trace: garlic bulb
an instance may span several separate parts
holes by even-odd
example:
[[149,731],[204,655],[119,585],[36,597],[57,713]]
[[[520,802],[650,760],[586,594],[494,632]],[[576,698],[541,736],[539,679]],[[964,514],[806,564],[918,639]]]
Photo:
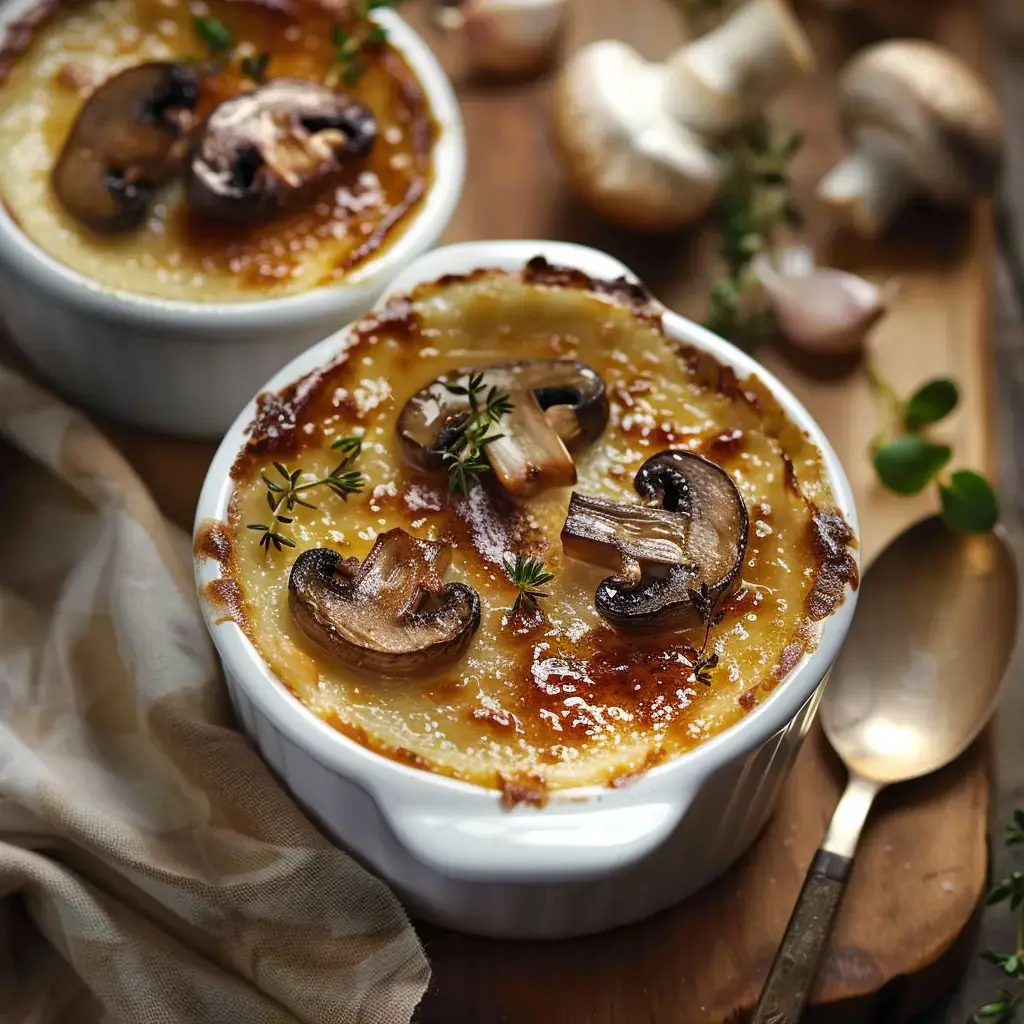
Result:
[[851,273],[837,269],[818,267],[808,247],[793,247],[777,251],[774,258],[763,252],[754,261],[753,268],[775,317],[779,330],[792,344],[811,354],[827,356],[850,355],[860,350],[868,332],[886,313],[898,290],[893,283],[880,286]]
[[439,3],[435,0],[434,19],[436,25],[446,31],[458,33],[462,38],[466,62],[475,71],[498,75],[521,75],[538,72],[552,63],[569,17],[569,0],[464,0],[460,3]]

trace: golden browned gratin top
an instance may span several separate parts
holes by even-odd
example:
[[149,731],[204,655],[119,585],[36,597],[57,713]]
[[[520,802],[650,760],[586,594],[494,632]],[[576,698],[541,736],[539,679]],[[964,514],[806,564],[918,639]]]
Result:
[[[197,554],[221,560],[223,577],[210,585],[206,596],[240,624],[275,673],[317,715],[373,750],[424,769],[506,791],[508,799],[542,799],[546,790],[595,783],[616,784],[719,733],[764,700],[816,642],[817,626],[858,582],[851,531],[833,505],[821,454],[756,378],[740,379],[706,355],[678,347],[662,332],[659,311],[639,289],[623,282],[600,283],[534,259],[519,275],[487,271],[426,285],[359,323],[335,363],[279,394],[263,394],[248,445],[237,460],[229,524],[206,523],[197,537]],[[577,481],[557,479],[534,493],[512,498],[497,471],[482,472],[464,495],[451,493],[447,469],[415,468],[397,434],[407,407],[422,409],[423,390],[445,374],[506,364],[553,367],[539,360],[581,360],[603,381],[608,417],[589,440],[570,443]],[[595,596],[611,572],[597,545],[561,543],[572,494],[578,522],[589,522],[587,509],[621,509],[651,519],[651,542],[662,542],[676,527],[637,491],[633,476],[654,456],[666,451],[681,465],[690,460],[708,477],[693,486],[719,491],[710,537],[738,520],[726,507],[737,489],[744,509],[741,565],[712,617],[680,628],[632,629],[628,606],[615,623],[598,611]],[[398,527],[419,540],[400,548],[390,571],[443,549],[442,580],[471,588],[479,597],[479,625],[465,647],[402,677],[357,670],[314,641],[301,620],[309,608],[289,602],[289,570],[306,549],[323,547],[344,585],[381,536]],[[300,493],[314,508],[295,506],[287,524],[273,523],[267,495],[298,470],[300,484],[325,477],[339,462],[333,441],[359,436],[363,451],[345,466],[361,473],[365,487],[344,497],[321,485]],[[546,595],[511,612],[517,593],[502,563],[508,554],[537,557],[554,578],[535,589]],[[265,533],[250,526],[269,525],[295,547],[259,544]],[[511,412],[497,425],[511,434],[520,429]],[[661,576],[644,570],[645,586],[660,587]],[[695,663],[703,648],[704,680],[695,677]]]
[[[159,297],[195,301],[244,301],[302,292],[346,278],[396,238],[430,186],[436,127],[421,86],[401,55],[386,43],[365,46],[359,56],[359,78],[351,83],[337,81],[335,19],[315,0],[212,0],[199,4],[181,0],[84,0],[62,3],[45,1],[7,31],[0,50],[0,196],[17,224],[47,253],[99,284]],[[54,169],[83,105],[118,74],[149,62],[171,62],[197,74],[200,92],[190,121],[196,134],[217,104],[256,87],[242,70],[265,56],[266,80],[292,79],[330,86],[368,109],[376,120],[376,134],[371,151],[343,157],[343,168],[302,201],[269,218],[220,220],[186,202],[185,176],[177,173],[155,187],[145,216],[136,227],[111,233],[91,230],[70,214],[55,193]],[[223,24],[236,49],[211,72],[210,52],[194,24],[198,12]],[[124,116],[101,113],[99,119],[108,126]]]

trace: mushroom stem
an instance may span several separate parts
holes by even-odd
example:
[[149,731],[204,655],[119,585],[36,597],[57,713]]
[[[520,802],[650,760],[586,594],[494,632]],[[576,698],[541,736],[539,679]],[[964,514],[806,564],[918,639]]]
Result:
[[785,0],[751,0],[717,28],[679,50],[666,64],[663,103],[668,114],[683,125],[712,138],[721,137],[749,120],[794,79],[814,67],[814,55],[805,33]]
[[844,219],[848,220],[858,234],[871,239],[880,237],[913,190],[915,181],[900,162],[877,150],[861,148],[854,150],[833,167],[818,185],[818,198]]

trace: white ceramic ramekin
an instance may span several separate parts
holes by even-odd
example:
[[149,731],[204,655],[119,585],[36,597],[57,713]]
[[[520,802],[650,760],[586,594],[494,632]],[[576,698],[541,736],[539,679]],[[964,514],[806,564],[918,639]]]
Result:
[[[393,243],[343,283],[292,296],[251,302],[202,303],[159,299],[99,286],[45,253],[22,232],[0,201],[0,310],[11,335],[33,365],[63,393],[104,414],[149,429],[185,437],[219,439],[241,405],[288,360],[369,309],[395,274],[406,264],[435,245],[448,224],[461,194],[467,154],[459,105],[446,76],[427,44],[393,12],[382,8],[374,14],[387,29],[390,43],[401,52],[421,83],[440,131],[434,150],[434,181],[427,195]],[[7,27],[42,0],[0,0],[0,39]]]
[[[765,701],[734,727],[622,789],[590,788],[556,793],[545,808],[501,809],[498,793],[402,765],[370,751],[327,725],[291,695],[268,668],[239,628],[203,601],[206,620],[225,669],[229,690],[241,724],[295,797],[335,840],[393,885],[414,915],[464,931],[494,936],[554,938],[593,932],[642,918],[689,895],[720,873],[745,850],[769,817],[814,714],[822,682],[845,637],[853,614],[856,594],[851,593],[822,627],[819,643]],[[418,283],[483,267],[517,270],[535,254],[599,278],[636,277],[615,259],[591,249],[552,241],[474,242],[436,250],[409,267],[391,284],[387,294],[403,294]],[[823,452],[836,504],[856,529],[856,515],[850,487],[836,455],[808,413],[783,385],[735,347],[672,312],[664,313],[667,334],[709,352],[743,376],[756,373]],[[233,485],[228,474],[256,409],[251,402],[232,425],[213,461],[197,509],[197,524],[226,518]],[[347,334],[344,330],[303,354],[269,381],[265,390],[278,390],[334,357]],[[220,572],[217,562],[198,558],[195,568],[199,591]]]

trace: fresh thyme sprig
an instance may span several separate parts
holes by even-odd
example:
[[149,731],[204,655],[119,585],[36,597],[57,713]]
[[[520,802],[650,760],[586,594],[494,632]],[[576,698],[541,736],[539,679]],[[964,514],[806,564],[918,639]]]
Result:
[[509,394],[493,386],[486,388],[483,373],[465,376],[465,384],[444,384],[445,389],[451,394],[466,398],[469,408],[467,420],[441,454],[448,470],[450,490],[454,493],[468,494],[471,481],[491,469],[484,452],[485,446],[505,436],[491,431],[514,407],[509,398]]
[[541,560],[531,556],[516,555],[508,551],[503,558],[503,568],[511,582],[518,588],[518,593],[511,609],[512,616],[518,616],[524,609],[531,610],[536,608],[539,599],[549,597],[548,593],[537,590],[555,578],[553,573],[545,569]]
[[712,685],[711,672],[717,667],[719,660],[717,653],[707,653],[712,629],[724,619],[724,613],[715,610],[713,599],[707,584],[703,582],[699,589],[687,589],[688,597],[699,615],[705,630],[702,646],[698,652],[691,671],[691,680],[696,680],[707,686]]
[[945,470],[953,455],[951,446],[931,441],[924,433],[924,429],[945,419],[959,404],[959,388],[950,378],[937,378],[927,381],[906,399],[901,398],[890,383],[868,363],[867,373],[881,413],[882,426],[871,442],[870,453],[879,480],[889,491],[906,496],[916,495],[933,482],[937,483],[944,522],[956,533],[984,533],[994,528],[999,518],[999,505],[994,489],[982,475],[970,470],[958,470],[946,475]]
[[802,216],[791,196],[789,186],[789,165],[802,146],[804,138],[797,132],[780,137],[778,131],[763,117],[739,133],[730,147],[726,177],[715,206],[715,216],[721,235],[718,257],[725,274],[711,285],[705,326],[741,346],[750,348],[771,331],[772,319],[760,294],[753,268],[753,261],[760,252],[771,250],[780,226],[802,224]]
[[[284,534],[276,531],[273,527],[260,523],[248,524],[248,529],[260,532],[259,546],[268,552],[272,543],[278,552],[285,546],[294,548],[296,544]],[[276,523],[287,525],[293,522],[292,518],[278,515],[274,515],[274,519]]]
[[372,20],[371,13],[376,9],[393,6],[393,0],[354,0],[352,7],[352,20],[347,29],[339,25],[332,26],[331,41],[334,51],[333,63],[327,74],[327,84],[334,88],[340,83],[351,85],[358,81],[366,69],[365,48],[383,45],[387,39],[386,29]]
[[[332,450],[341,452],[342,460],[324,477],[304,481],[302,468],[291,470],[285,464],[276,461],[272,464],[281,480],[274,479],[266,473],[260,474],[266,489],[266,500],[276,523],[291,524],[294,518],[282,515],[282,511],[293,512],[298,507],[314,509],[318,506],[300,496],[317,487],[325,487],[344,500],[351,494],[361,493],[367,481],[362,473],[349,467],[362,452],[362,438],[354,436],[338,438],[330,446]],[[293,548],[295,544],[271,525],[250,523],[247,528],[261,532],[260,545],[268,552],[271,544],[280,552],[282,544]]]
[[[1002,954],[988,949],[982,953],[983,959],[997,967],[1017,985],[1013,990],[1005,988],[998,989],[993,1000],[981,1007],[971,1018],[972,1024],[1008,1024],[1017,1020],[1019,1011],[1024,1005],[1024,988],[1019,987],[1024,983],[1024,872],[1014,871],[993,885],[986,900],[988,906],[1008,903],[1010,911],[1017,914],[1016,947],[1012,952]],[[1024,844],[1024,810],[1018,809],[1014,811],[1013,821],[1005,827],[1005,843],[1010,846]]]

